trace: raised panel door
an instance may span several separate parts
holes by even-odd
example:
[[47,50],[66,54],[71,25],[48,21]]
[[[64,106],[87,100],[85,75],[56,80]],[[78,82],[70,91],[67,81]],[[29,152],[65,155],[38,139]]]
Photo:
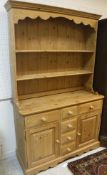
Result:
[[37,129],[30,129],[27,133],[27,150],[28,162],[29,160],[28,165],[29,167],[33,167],[40,164],[56,158],[58,157],[60,152],[59,147],[60,143],[59,145],[59,125],[57,121],[56,123],[45,124],[47,125]]
[[89,113],[85,114],[79,118],[78,126],[77,139],[78,137],[77,141],[78,139],[78,146],[81,147],[91,143],[98,140],[98,137],[100,125],[100,112],[96,111],[98,112]]

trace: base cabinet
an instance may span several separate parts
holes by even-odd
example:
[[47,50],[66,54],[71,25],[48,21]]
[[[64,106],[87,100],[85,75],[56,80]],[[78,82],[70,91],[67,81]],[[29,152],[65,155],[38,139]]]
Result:
[[[26,166],[27,171],[25,171],[25,175],[35,175],[33,174],[40,172],[38,171],[44,170],[66,159],[97,147],[99,146],[98,135],[99,135],[100,123],[100,117],[102,106],[102,100],[97,100],[99,101],[96,101],[85,103],[81,105],[77,105],[57,110],[53,110],[49,112],[45,112],[38,114],[33,114],[35,115],[25,117],[25,131],[26,137],[25,141],[26,145],[26,153],[25,151],[26,156],[27,168]],[[90,108],[93,104],[93,109],[92,107]]]

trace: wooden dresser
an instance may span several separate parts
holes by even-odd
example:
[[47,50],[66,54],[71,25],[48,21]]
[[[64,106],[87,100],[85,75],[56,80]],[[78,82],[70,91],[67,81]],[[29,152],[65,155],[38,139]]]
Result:
[[5,6],[8,12],[9,19],[10,43],[10,59],[12,76],[13,96],[13,101],[15,122],[17,146],[17,156],[24,171],[25,175],[34,175],[40,171],[56,165],[56,164],[76,155],[82,154],[82,153],[93,149],[99,147],[100,144],[98,140],[99,134],[102,106],[103,100],[103,96],[93,91],[93,77],[95,57],[97,28],[98,20],[101,17],[98,15],[61,8],[23,2],[13,0],[9,0]]

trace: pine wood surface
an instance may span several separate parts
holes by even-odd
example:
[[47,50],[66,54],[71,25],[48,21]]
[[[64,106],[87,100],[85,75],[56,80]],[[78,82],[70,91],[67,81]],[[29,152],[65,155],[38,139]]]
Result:
[[92,74],[93,72],[85,70],[73,70],[75,71],[70,71],[60,72],[46,73],[36,74],[26,75],[22,75],[17,77],[17,81],[21,81],[35,79],[41,79],[48,78],[59,77],[74,76],[79,75],[83,75]]
[[[13,65],[14,69],[14,79],[17,81],[14,81],[16,91],[14,96],[18,97],[20,99],[30,97],[34,94],[43,94],[43,92],[48,93],[58,90],[82,86],[84,86],[89,89],[93,88],[92,87],[93,76],[95,56],[96,38],[96,31],[92,28],[88,26],[83,25],[82,23],[77,25],[72,21],[70,21],[63,17],[54,18],[50,18],[46,20],[39,18],[33,20],[27,16],[24,20],[19,20],[17,24],[14,25],[14,31],[15,35],[13,41],[15,38],[15,43],[16,53],[13,49],[13,56],[15,53],[15,62],[16,66]],[[15,9],[14,13],[17,11]],[[76,75],[76,77],[73,76]]]
[[21,100],[18,106],[19,110],[21,114],[26,116],[27,115],[41,112],[51,110],[65,107],[74,105],[88,102],[96,100],[99,100],[103,98],[103,96],[101,95],[91,93],[87,91],[81,90],[82,91],[70,92],[64,93],[53,95],[36,98],[34,98],[26,100]]
[[32,175],[36,174],[40,171],[54,166],[58,163],[72,156],[78,155],[95,148],[99,147],[100,143],[98,139],[101,121],[101,115],[103,99],[103,96],[93,91],[93,80],[95,57],[96,48],[97,26],[99,15],[76,11],[62,8],[30,3],[13,0],[9,0],[5,6],[8,12],[9,17],[10,45],[10,56],[12,80],[14,113],[15,124],[17,145],[17,156],[22,167],[25,175]]
[[55,53],[59,53],[57,52],[62,53],[67,53],[65,52],[70,53],[68,52],[73,53],[93,53],[96,51],[92,50],[75,50],[77,49],[73,50],[69,50],[65,49],[67,50],[16,50],[16,53],[52,53],[50,52]]

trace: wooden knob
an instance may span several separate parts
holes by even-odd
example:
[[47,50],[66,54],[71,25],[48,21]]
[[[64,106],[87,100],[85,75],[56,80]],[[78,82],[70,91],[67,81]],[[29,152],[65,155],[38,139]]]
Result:
[[94,91],[95,95],[99,95],[99,93],[95,91],[95,93]]
[[73,126],[70,124],[68,124],[68,128],[72,128]]
[[40,119],[42,120],[40,121],[46,122],[48,120],[44,117]]
[[60,142],[57,138],[56,143],[60,143]]
[[68,115],[73,115],[73,112],[72,111],[68,111]]
[[73,139],[69,136],[68,135],[67,140],[71,141]]
[[81,133],[77,133],[78,136],[81,136]]
[[69,152],[71,152],[71,148],[68,147],[67,150]]
[[93,104],[92,106],[91,104],[90,109],[93,110],[94,108]]

